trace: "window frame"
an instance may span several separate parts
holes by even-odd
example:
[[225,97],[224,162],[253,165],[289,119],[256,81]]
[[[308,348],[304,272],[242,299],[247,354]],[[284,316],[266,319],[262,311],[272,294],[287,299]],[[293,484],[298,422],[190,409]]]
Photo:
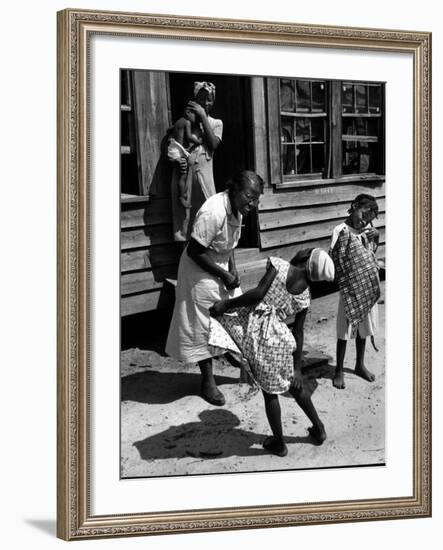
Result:
[[[353,80],[332,80],[316,78],[312,79],[280,77],[269,77],[267,82],[268,134],[270,169],[270,179],[272,186],[278,189],[282,188],[301,187],[340,183],[351,181],[385,181],[385,151],[382,145],[385,141],[385,83]],[[280,80],[305,80],[326,82],[326,99],[325,164],[322,177],[317,174],[283,175],[283,168],[281,134],[282,118],[287,115],[281,111]],[[371,117],[368,113],[364,113],[365,118],[377,118],[381,120],[378,137],[379,149],[379,172],[349,173],[343,173],[343,133],[342,87],[345,83],[355,85],[365,84],[366,86],[381,85],[380,113]],[[344,117],[361,116],[363,113],[346,113]],[[299,115],[304,116],[306,112]]]
[[[293,138],[295,141],[286,143],[292,146],[296,151],[297,146],[303,145],[309,148],[309,157],[312,170],[312,146],[318,144],[323,145],[324,166],[328,165],[327,154],[328,132],[329,127],[328,102],[328,81],[325,79],[317,79],[297,78],[287,79],[279,78],[279,92],[278,96],[279,106],[280,128],[280,137],[282,134],[282,118],[298,120],[303,119],[309,120],[320,119],[324,122],[324,140],[318,143],[311,140],[304,142],[297,143],[295,128]],[[280,89],[280,85],[282,80],[288,80],[294,82],[293,99],[294,111],[282,111]],[[310,94],[309,98],[310,102],[310,110],[302,111],[297,111],[296,82],[304,82],[309,83],[309,88]],[[324,103],[324,111],[320,112],[312,110],[313,99],[312,83],[321,83],[325,85],[325,89],[324,94],[325,98]],[[325,171],[319,172],[297,173],[297,156],[294,150],[295,160],[294,166],[296,174],[285,175],[282,167],[282,174],[283,180],[302,179],[312,180],[323,179],[321,176]],[[310,139],[312,128],[310,124]],[[285,144],[281,141],[281,147]],[[280,148],[280,154],[282,153]]]

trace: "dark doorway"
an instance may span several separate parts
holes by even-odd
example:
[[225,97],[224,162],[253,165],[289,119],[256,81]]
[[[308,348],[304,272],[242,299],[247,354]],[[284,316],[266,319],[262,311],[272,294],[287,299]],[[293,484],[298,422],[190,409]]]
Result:
[[187,102],[193,98],[193,85],[195,81],[209,80],[216,85],[216,99],[211,116],[223,120],[223,136],[222,141],[214,157],[214,177],[217,191],[224,190],[226,182],[237,169],[249,169],[253,166],[252,157],[251,106],[250,81],[249,77],[215,75],[210,74],[170,73],[170,83],[171,113],[173,121],[180,117]]
[[[242,169],[254,169],[252,126],[252,112],[250,78],[246,76],[240,76],[191,73],[169,73],[169,78],[171,105],[171,116],[173,121],[180,117],[187,102],[193,98],[193,86],[195,81],[212,81],[216,87],[216,100],[211,114],[212,118],[220,118],[223,122],[223,134],[222,141],[214,156],[214,178],[217,192],[226,189],[226,183],[233,173]],[[255,216],[251,216],[245,220],[240,246],[247,247],[257,246],[257,221]]]

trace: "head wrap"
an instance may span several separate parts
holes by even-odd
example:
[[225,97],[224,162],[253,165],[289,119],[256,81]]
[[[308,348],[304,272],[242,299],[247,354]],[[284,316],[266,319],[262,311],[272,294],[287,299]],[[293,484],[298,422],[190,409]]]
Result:
[[309,279],[312,281],[333,281],[335,274],[334,264],[331,258],[327,252],[320,248],[314,248],[307,262],[307,268]]
[[208,94],[212,94],[214,99],[215,99],[215,93],[216,89],[215,85],[211,82],[205,81],[200,82],[196,81],[195,83],[194,81],[194,91],[193,89],[194,98],[196,98],[201,89],[207,90]]

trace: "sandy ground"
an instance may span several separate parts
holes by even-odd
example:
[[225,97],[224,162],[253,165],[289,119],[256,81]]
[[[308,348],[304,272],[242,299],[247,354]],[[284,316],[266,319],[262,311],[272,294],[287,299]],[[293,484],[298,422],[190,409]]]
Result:
[[222,359],[215,363],[217,381],[226,398],[226,405],[221,408],[210,405],[198,396],[200,379],[197,366],[186,366],[162,354],[162,338],[144,342],[142,346],[122,351],[121,456],[121,474],[122,478],[233,472],[242,472],[370,465],[383,465],[385,457],[385,356],[384,321],[384,283],[379,305],[380,327],[377,339],[378,354],[367,342],[366,365],[377,377],[372,384],[354,376],[355,348],[353,342],[349,343],[345,362],[346,390],[337,390],[331,385],[335,356],[335,314],[338,295],[334,294],[313,300],[305,328],[305,382],[311,393],[313,401],[325,425],[328,437],[323,446],[315,446],[308,435],[309,422],[290,395],[281,395],[282,418],[289,454],[283,458],[268,454],[262,447],[262,440],[271,433],[265,415],[261,392],[245,383],[239,383],[239,371]]

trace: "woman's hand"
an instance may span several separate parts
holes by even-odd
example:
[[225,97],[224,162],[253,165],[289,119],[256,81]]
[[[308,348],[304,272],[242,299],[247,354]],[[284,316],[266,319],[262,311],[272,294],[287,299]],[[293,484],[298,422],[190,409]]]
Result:
[[235,267],[231,267],[229,271],[234,278],[236,285],[234,288],[236,288],[240,286],[240,277],[236,268]]
[[240,280],[238,274],[238,272],[236,276],[234,275],[230,272],[225,272],[222,276],[221,278],[227,290],[231,290],[236,288],[240,286]]
[[226,309],[226,302],[222,300],[217,302],[211,307],[209,308],[209,312],[210,316],[214,317],[218,317],[223,315],[225,313]]
[[188,102],[187,107],[189,107],[197,116],[200,120],[206,116],[206,113],[204,109],[200,104],[192,100]]
[[294,373],[294,377],[292,382],[292,386],[295,390],[299,391],[303,390],[303,376],[301,370],[295,368]]

